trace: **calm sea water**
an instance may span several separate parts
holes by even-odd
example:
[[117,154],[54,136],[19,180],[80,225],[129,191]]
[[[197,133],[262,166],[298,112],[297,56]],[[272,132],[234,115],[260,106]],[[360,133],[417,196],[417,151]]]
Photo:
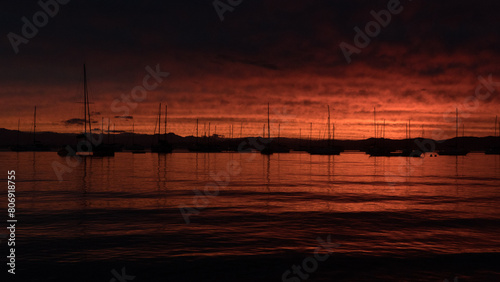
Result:
[[[0,178],[4,183],[0,201],[5,209],[3,219],[7,219],[6,170],[15,170],[17,178],[16,281],[304,281],[306,274],[309,281],[452,281],[456,276],[459,281],[500,281],[500,156],[473,154],[463,157],[427,157],[420,159],[371,157],[358,153],[348,153],[337,156],[311,156],[304,153],[276,154],[269,157],[250,153],[174,153],[169,155],[117,153],[114,158],[88,158],[62,174],[60,182],[53,168],[54,162],[66,163],[55,153],[22,153],[0,152]],[[319,242],[329,240],[336,245],[328,255]],[[314,252],[319,246],[324,261],[314,260]],[[8,254],[5,239],[1,243],[3,262]],[[292,273],[294,265],[302,267],[302,276]],[[183,216],[180,207],[191,213]],[[292,274],[282,276],[289,269]]]

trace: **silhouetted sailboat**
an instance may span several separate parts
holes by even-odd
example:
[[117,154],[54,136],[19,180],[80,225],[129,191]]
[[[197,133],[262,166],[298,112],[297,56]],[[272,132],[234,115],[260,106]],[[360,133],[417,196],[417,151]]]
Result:
[[328,132],[328,137],[326,146],[322,146],[312,147],[307,150],[306,151],[312,155],[339,155],[343,150],[342,148],[335,146],[332,145],[332,141],[334,141],[330,139],[330,109],[328,104],[328,120],[327,124]]
[[[490,155],[500,155],[500,123],[498,123],[498,116],[496,116],[495,120],[494,131],[494,135],[495,141],[494,139],[493,143],[497,142],[496,143],[485,151],[485,154]],[[498,126],[498,130],[499,136],[497,136],[497,124]]]
[[[414,150],[412,147],[412,141],[410,131],[411,133],[411,122],[409,121],[405,126],[405,135],[406,133],[405,139],[407,143],[402,149],[395,146],[389,146],[386,144],[377,145],[377,138],[375,141],[375,145],[369,148],[367,152],[370,156],[377,157],[421,157],[422,152],[418,150]],[[385,120],[384,120],[382,137],[384,136],[381,140],[385,142]]]
[[[104,142],[104,133],[103,135],[104,129],[103,120],[102,118],[101,133],[101,143],[93,147],[93,156],[100,157],[110,156],[114,156],[115,152],[121,152],[123,148],[122,149],[123,145],[121,144],[114,143],[115,138],[114,137],[116,130],[114,126],[113,127],[113,143],[110,142],[109,134],[110,132],[110,122],[108,118],[108,126],[107,133],[108,137],[107,139],[107,143]],[[90,127],[90,115],[89,117],[89,129]]]
[[[270,107],[268,102],[268,111],[267,120],[268,136],[265,142],[265,147],[261,150],[261,154],[266,155],[271,155],[273,154],[273,150],[271,148],[270,129]],[[266,137],[264,136],[263,136],[264,138]]]
[[278,124],[278,136],[275,143],[272,143],[275,141],[273,140],[270,142],[274,145],[272,145],[272,150],[273,148],[274,153],[288,153],[290,152],[290,148],[289,148],[281,142],[281,124]]
[[145,148],[143,145],[135,143],[135,123],[133,122],[132,126],[131,143],[129,146],[125,147],[125,150],[132,152],[134,154],[141,154],[146,153]]
[[264,143],[265,143],[264,147],[261,151],[261,154],[266,155],[271,155],[274,153],[289,153],[290,149],[283,145],[278,142],[274,144],[270,136],[270,107],[268,102],[268,112],[267,121],[268,135],[267,139],[265,139]]
[[378,141],[377,131],[376,114],[376,109],[374,106],[374,142],[365,152],[368,154],[372,157],[386,156],[387,157],[394,156],[398,156],[398,154],[393,152],[392,151],[391,149],[383,145],[380,145]]
[[[102,141],[101,143],[92,147],[92,156],[97,157],[111,157],[115,155],[115,152],[121,152],[122,150],[122,145],[120,144],[113,143],[109,143],[109,137],[108,139],[108,143],[104,143],[104,138],[103,136],[101,140]],[[90,120],[89,118],[89,122],[90,124]],[[109,128],[108,131],[109,133]],[[113,140],[114,142],[114,137]]]
[[459,134],[458,109],[456,109],[456,131],[455,146],[454,148],[450,148],[439,150],[438,153],[439,155],[448,156],[463,156],[467,155],[470,151],[469,150],[464,148],[460,148],[458,142]]
[[157,153],[172,153],[173,149],[172,145],[167,141],[167,111],[168,109],[166,104],[165,111],[165,124],[163,140],[161,137],[161,102],[159,106],[158,127],[158,142],[159,143],[152,145],[151,150],[152,152]]
[[299,138],[297,140],[297,146],[292,150],[297,151],[302,151],[306,152],[310,147],[308,143],[307,145],[305,142],[306,141],[302,139],[302,128],[299,128]]
[[378,146],[374,146],[369,148],[366,153],[373,157],[386,157],[401,156],[401,153],[395,152],[388,148]]
[[[88,90],[87,83],[86,67],[84,63],[83,67],[84,75],[84,119],[84,133],[77,135],[77,141],[79,145],[69,145],[62,149],[58,150],[58,155],[63,156],[72,156],[76,155],[81,156],[95,156],[97,157],[114,156],[115,151],[117,146],[110,144],[103,144],[102,141],[98,144],[93,144],[92,134],[91,121]],[[88,126],[89,130],[87,133],[87,127]]]
[[195,144],[192,144],[188,149],[189,151],[194,152],[210,153],[221,152],[223,151],[222,147],[218,144],[214,142],[213,143],[213,138],[218,138],[216,134],[215,133],[213,137],[211,136],[210,135],[210,124],[209,122],[208,133],[208,137],[205,132],[203,137],[198,137],[198,118],[196,122],[197,123],[196,128],[197,135],[195,140]]
[[[50,149],[49,147],[36,140],[36,105],[34,108],[33,133],[33,144],[20,145],[18,139],[18,144],[14,145],[16,146],[11,147],[11,150],[17,152],[38,151],[49,151]],[[18,136],[19,134],[19,122],[18,124]]]
[[412,147],[411,130],[411,121],[409,120],[407,125],[406,136],[408,144],[407,143],[407,148],[403,149],[401,153],[398,154],[398,156],[405,157],[421,157],[421,156],[423,153],[419,150],[414,150]]

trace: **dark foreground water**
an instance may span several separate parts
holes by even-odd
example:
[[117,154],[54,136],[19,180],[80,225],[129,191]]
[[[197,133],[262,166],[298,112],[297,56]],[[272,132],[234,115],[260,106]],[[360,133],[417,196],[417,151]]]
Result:
[[[338,156],[311,156],[301,153],[279,154],[268,157],[255,154],[222,153],[216,154],[176,153],[168,155],[119,153],[113,158],[90,158],[61,173],[61,182],[52,167],[58,162],[66,165],[66,160],[53,153],[20,153],[0,152],[2,225],[7,227],[7,170],[16,170],[16,281],[291,281],[407,281],[500,281],[500,156],[472,154],[466,157],[426,157],[422,159],[392,158],[370,158],[363,154],[349,153]],[[1,242],[2,276],[14,277],[7,273],[6,258],[8,254],[7,243],[4,237]],[[0,232],[7,235],[7,228]]]

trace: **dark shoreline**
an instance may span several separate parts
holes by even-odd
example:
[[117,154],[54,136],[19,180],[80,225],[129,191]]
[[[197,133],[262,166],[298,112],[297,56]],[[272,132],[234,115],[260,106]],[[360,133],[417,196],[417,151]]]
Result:
[[[500,137],[487,136],[489,137],[461,137],[444,140],[436,140],[424,138],[400,139],[396,139],[372,138],[360,140],[332,140],[330,145],[340,147],[348,151],[365,151],[373,146],[377,146],[394,150],[398,150],[405,149],[409,147],[416,150],[423,150],[429,152],[458,146],[474,152],[483,152],[495,147],[500,146]],[[261,137],[225,138],[221,136],[215,135],[211,137],[198,137],[190,136],[184,137],[169,133],[166,140],[177,150],[186,150],[198,143],[201,143],[223,148],[223,151],[236,151],[243,149],[255,148],[254,144],[260,145],[265,144],[265,140]],[[19,132],[16,130],[0,129],[0,151],[8,151],[17,144],[29,146],[33,141],[33,137],[32,133],[26,132]],[[68,144],[76,143],[76,138],[77,134],[68,134],[48,132],[39,132],[37,135],[37,140],[49,149],[46,151],[55,151],[66,146]],[[136,144],[149,148],[157,140],[158,136],[142,134],[121,133],[108,138],[104,137],[104,143],[110,142],[126,146],[131,144],[131,139]],[[278,144],[295,151],[303,151],[310,147],[323,147],[327,146],[327,140],[287,138],[283,137],[272,139],[273,144]],[[243,143],[243,148],[239,147]]]

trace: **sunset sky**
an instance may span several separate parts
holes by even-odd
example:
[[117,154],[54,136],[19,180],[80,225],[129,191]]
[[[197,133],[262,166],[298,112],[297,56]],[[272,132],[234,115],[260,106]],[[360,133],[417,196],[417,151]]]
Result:
[[[110,118],[117,130],[130,131],[134,120],[137,132],[152,134],[160,102],[169,106],[169,130],[183,136],[195,134],[196,118],[200,119],[200,133],[209,121],[213,132],[227,135],[232,123],[237,137],[243,123],[243,135],[261,135],[263,125],[267,120],[267,102],[271,104],[271,118],[274,124],[281,123],[281,136],[298,137],[302,128],[302,137],[309,136],[309,123],[314,123],[314,138],[324,135],[328,104],[336,127],[336,138],[353,139],[373,137],[373,107],[377,108],[377,120],[381,123],[386,120],[386,137],[405,138],[405,122],[411,119],[413,137],[421,136],[423,124],[425,137],[434,137],[431,131],[443,129],[447,138],[455,135],[454,115],[456,106],[461,111],[466,135],[479,136],[493,135],[495,115],[500,114],[500,22],[498,18],[500,2],[491,0],[479,1],[445,1],[401,0],[401,13],[391,15],[391,19],[359,54],[353,54],[351,64],[347,62],[339,46],[343,41],[354,46],[355,26],[364,30],[367,23],[374,20],[369,11],[387,9],[389,1],[294,1],[243,0],[220,18],[211,0],[177,1],[73,1],[59,5],[59,11],[26,43],[19,44],[17,55],[7,35],[12,32],[22,37],[23,16],[33,23],[33,15],[42,10],[37,1],[7,1],[0,8],[2,38],[0,52],[0,128],[16,129],[21,118],[21,130],[30,131],[32,126],[33,107],[37,106],[37,131],[80,132],[83,126],[68,121],[83,117],[83,69],[83,62],[87,65],[89,92],[95,128],[101,128],[101,117]],[[121,95],[129,96],[134,87],[143,85],[143,79],[148,73],[146,66],[155,69],[158,64],[161,71],[170,73],[128,113],[115,110],[123,106]],[[499,81],[490,93],[485,86],[480,92],[488,99],[479,99],[474,92],[482,85],[479,75],[487,80],[491,74],[492,81]],[[116,118],[122,115],[133,116],[133,119]]]

